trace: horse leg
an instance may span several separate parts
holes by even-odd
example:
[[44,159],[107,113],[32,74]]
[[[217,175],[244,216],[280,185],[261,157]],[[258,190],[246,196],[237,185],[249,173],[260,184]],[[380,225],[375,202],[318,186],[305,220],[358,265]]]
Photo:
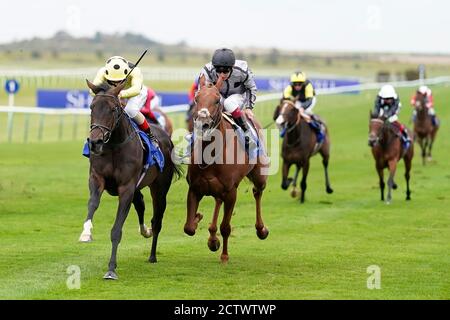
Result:
[[422,161],[423,165],[426,165],[426,154],[427,144],[427,139],[425,138],[421,139],[420,138],[421,153],[422,157]]
[[131,184],[127,186],[123,186],[119,187],[119,203],[118,210],[116,216],[115,222],[111,230],[111,234],[112,250],[110,259],[108,272],[105,274],[104,279],[118,280],[118,277],[115,271],[117,264],[116,260],[118,246],[121,240],[122,234],[122,228],[125,221],[129,212],[132,201],[134,197],[133,187],[135,187]]
[[187,200],[187,219],[184,228],[184,232],[189,235],[192,236],[194,235],[197,228],[198,224],[201,220],[204,217],[199,213],[197,213],[197,208],[198,210],[199,203],[203,196],[198,195],[190,188],[189,188]]
[[389,171],[388,188],[388,192],[386,202],[388,204],[390,204],[392,199],[392,195],[391,193],[393,188],[395,184],[394,182],[394,178],[396,170],[397,161],[394,159],[395,160],[390,160],[388,163]]
[[385,187],[384,176],[384,170],[382,166],[380,165],[378,166],[377,167],[377,172],[379,176],[379,183],[381,194],[381,201],[384,201],[384,191]]
[[430,161],[432,160],[432,148],[434,141],[434,137],[431,135],[430,134],[429,141],[427,156],[427,160]]
[[304,163],[302,172],[301,189],[301,200],[300,198],[301,203],[304,203],[305,199],[305,194],[307,187],[307,177],[310,163],[308,158]]
[[293,198],[297,198],[299,195],[299,190],[297,188],[297,182],[300,169],[300,167],[297,163],[296,168],[296,169],[292,184],[293,188],[292,187],[291,195]]
[[144,223],[145,204],[143,196],[140,190],[136,190],[134,194],[133,201],[132,201],[138,216],[140,228],[140,234],[144,237],[149,239],[152,235],[152,229],[147,227]]
[[214,252],[218,250],[220,247],[220,242],[216,234],[217,232],[217,225],[218,217],[220,210],[221,206],[223,202],[221,199],[217,198],[215,199],[216,203],[214,211],[212,223],[210,225],[208,231],[209,229],[210,236],[208,240],[208,246],[210,250]]
[[98,207],[100,202],[101,196],[104,190],[104,180],[99,178],[94,177],[91,175],[89,180],[90,198],[88,202],[88,214],[83,226],[83,230],[79,238],[79,242],[89,242],[93,240],[92,235],[92,227],[93,229],[92,221],[94,214]]
[[289,171],[291,164],[288,163],[284,161],[283,163],[282,176],[282,183],[281,187],[283,190],[287,190],[290,184],[292,183],[292,179],[290,178],[288,178]]
[[[253,189],[253,193],[256,203],[256,221],[255,226],[257,235],[259,239],[263,240],[267,238],[269,231],[265,226],[262,218],[261,211],[261,200],[263,192],[266,186],[267,176],[259,174],[260,169],[258,168],[251,171],[251,173],[247,176],[254,185]],[[294,180],[295,181],[297,180],[298,170],[298,166],[296,176]]]
[[227,195],[226,199],[224,199],[224,215],[220,226],[220,230],[223,240],[223,246],[222,250],[221,259],[222,263],[227,263],[229,259],[228,252],[228,239],[231,232],[231,226],[230,224],[234,207],[236,202],[237,190],[233,188]]
[[408,154],[404,157],[405,169],[405,176],[407,188],[406,193],[406,200],[411,200],[411,196],[410,186],[409,181],[410,183],[410,174],[412,163],[412,157]]
[[[150,263],[157,263],[156,252],[158,238],[159,234],[162,228],[162,222],[164,214],[166,209],[167,201],[166,199],[169,188],[170,188],[171,180],[162,183],[156,182],[150,186],[152,199],[153,209],[153,216],[151,222],[152,229],[153,233],[152,245],[149,260]],[[161,187],[162,184],[165,187]]]
[[119,204],[118,209],[116,216],[115,222],[111,230],[111,234],[112,250],[110,259],[108,272],[105,274],[104,279],[117,280],[118,277],[115,271],[117,264],[117,249],[122,237],[122,231],[123,225],[126,219],[129,212],[134,195],[134,183],[132,182],[127,185],[118,187],[119,200]]
[[331,194],[333,193],[333,189],[332,189],[330,184],[328,172],[329,156],[329,152],[327,152],[321,151],[321,153],[323,160],[322,162],[323,164],[325,175],[326,188],[326,192],[329,194]]

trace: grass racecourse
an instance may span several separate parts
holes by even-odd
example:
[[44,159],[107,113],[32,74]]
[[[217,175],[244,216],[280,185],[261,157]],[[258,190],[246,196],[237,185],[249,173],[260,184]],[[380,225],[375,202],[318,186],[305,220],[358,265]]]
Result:
[[[105,193],[94,219],[93,243],[81,244],[78,240],[87,211],[88,191],[88,160],[81,155],[84,132],[79,132],[76,140],[22,144],[20,138],[12,144],[5,143],[6,116],[0,115],[0,299],[450,299],[450,142],[448,138],[450,118],[450,87],[436,86],[434,90],[437,111],[442,122],[434,150],[434,161],[422,167],[417,144],[411,179],[412,201],[405,201],[404,165],[400,163],[396,178],[400,188],[393,193],[393,204],[387,205],[379,200],[378,180],[367,141],[368,131],[368,111],[372,106],[376,91],[363,92],[358,95],[340,95],[320,96],[316,111],[328,122],[332,143],[330,177],[335,193],[329,196],[325,192],[323,169],[318,155],[313,159],[308,181],[307,202],[302,205],[280,188],[281,172],[270,177],[263,199],[263,217],[270,231],[269,237],[262,242],[255,235],[255,209],[249,181],[241,184],[232,224],[232,233],[229,246],[230,260],[226,266],[219,262],[220,251],[212,254],[207,248],[208,226],[212,218],[213,200],[205,197],[199,209],[205,216],[193,238],[183,233],[186,210],[187,183],[184,178],[175,182],[169,193],[168,204],[159,241],[157,265],[147,263],[151,241],[139,236],[137,218],[133,208],[128,217],[118,255],[118,282],[103,280],[110,254],[110,233],[118,201]],[[69,266],[79,266],[81,273],[81,288],[72,291],[66,285]],[[381,269],[381,289],[367,289],[368,267],[375,265]],[[275,102],[257,104],[257,114],[263,124],[269,123]],[[408,101],[413,89],[400,89],[403,105],[401,120],[408,124],[411,111]],[[47,134],[56,135],[57,123],[49,122]],[[149,192],[145,191],[147,208],[151,208]],[[146,214],[147,224],[151,217],[151,209]],[[177,123],[182,124],[180,113]]]

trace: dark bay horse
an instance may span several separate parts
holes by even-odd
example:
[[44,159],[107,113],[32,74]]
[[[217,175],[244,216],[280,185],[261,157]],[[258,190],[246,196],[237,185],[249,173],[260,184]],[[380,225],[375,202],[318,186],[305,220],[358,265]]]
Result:
[[[301,190],[300,200],[302,204],[305,200],[305,194],[307,187],[307,179],[310,163],[310,158],[318,152],[321,154],[325,175],[326,192],[329,194],[333,193],[333,189],[331,188],[328,173],[328,168],[330,153],[330,141],[327,127],[326,130],[326,136],[324,141],[321,146],[316,146],[317,139],[316,135],[307,122],[303,118],[293,102],[289,100],[283,100],[276,109],[274,115],[274,119],[279,127],[287,131],[283,141],[282,146],[283,169],[282,174],[282,189],[287,190],[292,183],[293,187],[291,194],[295,199],[298,195],[297,184],[297,180],[300,169],[302,169],[302,179],[300,184]],[[294,178],[288,178],[289,170],[292,165],[296,166]]]
[[393,125],[384,117],[379,117],[371,112],[370,112],[369,135],[368,143],[371,147],[373,156],[375,160],[376,167],[379,177],[379,182],[381,193],[381,200],[384,201],[384,191],[385,187],[384,176],[384,169],[389,168],[388,191],[386,202],[389,204],[392,200],[391,191],[397,189],[397,186],[394,180],[398,161],[403,158],[405,165],[405,176],[407,188],[406,191],[406,200],[411,200],[411,194],[409,185],[412,160],[414,152],[414,147],[412,143],[406,151],[403,147],[398,129]]
[[426,96],[419,92],[416,92],[416,105],[414,106],[416,111],[416,115],[414,123],[414,140],[417,140],[421,148],[421,152],[423,165],[425,165],[427,158],[431,161],[432,155],[432,148],[438,128],[438,126],[434,126],[432,122],[432,118],[429,114],[426,105]]
[[[228,241],[231,231],[231,220],[237,196],[237,190],[241,181],[247,176],[253,184],[253,194],[256,201],[256,235],[261,239],[267,238],[269,232],[263,222],[261,215],[261,200],[263,192],[266,186],[267,176],[264,171],[268,166],[259,157],[252,164],[247,154],[237,140],[231,124],[226,121],[222,113],[224,108],[220,102],[220,94],[218,89],[222,84],[222,80],[219,80],[216,85],[201,85],[195,99],[196,103],[193,112],[195,123],[194,134],[197,138],[195,142],[187,174],[187,181],[189,185],[187,200],[187,217],[184,229],[185,233],[191,236],[195,234],[199,222],[203,216],[197,212],[199,203],[204,196],[213,196],[216,202],[212,222],[209,228],[210,236],[208,240],[208,246],[211,251],[217,251],[220,247],[220,243],[216,234],[218,215],[223,202],[224,204],[224,213],[220,229],[223,240],[223,248],[220,260],[225,264],[228,260]],[[214,148],[213,159],[206,160],[202,157],[210,148]],[[261,129],[260,125],[254,121],[256,128]],[[238,159],[240,154],[242,159]],[[195,156],[200,153],[199,157]]]
[[[151,251],[149,261],[153,263],[157,262],[156,251],[158,236],[162,226],[162,221],[166,206],[166,196],[171,184],[174,173],[179,174],[179,169],[172,163],[170,155],[174,146],[167,134],[157,126],[152,126],[153,132],[157,138],[165,159],[165,163],[162,172],[155,166],[150,167],[146,174],[138,185],[143,167],[143,148],[139,137],[125,113],[118,98],[118,94],[123,88],[123,84],[111,89],[108,85],[96,86],[87,81],[89,88],[96,94],[91,105],[91,130],[89,138],[90,154],[90,175],[89,180],[90,198],[88,204],[88,212],[83,231],[80,237],[80,241],[87,242],[92,240],[92,220],[95,212],[99,205],[101,196],[105,189],[109,194],[119,197],[119,204],[115,222],[111,231],[112,251],[108,271],[105,275],[104,279],[119,279],[115,271],[117,266],[116,257],[118,246],[122,236],[122,228],[126,219],[132,202],[138,214],[141,234],[147,238],[153,236]],[[145,205],[141,189],[149,185],[153,202],[153,216],[150,229],[145,226],[144,221]]]

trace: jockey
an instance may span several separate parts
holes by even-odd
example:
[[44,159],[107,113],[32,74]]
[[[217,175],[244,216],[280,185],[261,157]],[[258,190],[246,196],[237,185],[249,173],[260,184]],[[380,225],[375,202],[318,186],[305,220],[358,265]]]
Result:
[[222,86],[219,90],[221,95],[221,102],[227,112],[231,114],[237,125],[244,131],[247,140],[252,147],[256,146],[256,143],[252,137],[248,125],[244,119],[242,109],[253,109],[255,104],[257,88],[253,76],[252,72],[249,68],[247,62],[242,60],[236,60],[233,51],[225,48],[221,48],[216,50],[213,55],[212,61],[205,65],[201,71],[199,77],[200,86],[210,83],[215,84],[220,77],[224,80]]
[[401,133],[402,138],[405,148],[408,148],[411,142],[405,126],[398,121],[398,115],[402,106],[398,95],[392,85],[384,85],[380,90],[376,98],[374,108],[374,113],[379,115],[379,117],[383,116],[388,119],[388,121],[398,128]]
[[[152,143],[156,146],[158,146],[157,140],[153,134],[147,121],[144,116],[140,111],[140,109],[146,101],[147,97],[147,89],[143,84],[143,76],[141,71],[137,66],[128,77],[124,88],[118,95],[119,99],[128,99],[124,109],[128,116],[138,125],[139,129],[145,132],[149,137]],[[112,56],[98,72],[93,82],[94,85],[99,86],[106,83],[112,86],[117,86],[125,79],[130,71],[135,65],[119,56]]]
[[316,132],[317,136],[318,143],[322,142],[325,136],[321,128],[321,124],[319,120],[314,116],[313,111],[316,104],[317,100],[314,88],[310,80],[307,80],[305,73],[299,71],[292,74],[290,78],[290,85],[285,88],[283,94],[283,99],[285,99],[293,101],[303,117],[314,131]]
[[156,93],[152,88],[148,87],[147,90],[147,98],[144,105],[140,110],[141,113],[154,124],[159,124],[158,120],[153,111],[151,111],[155,108],[158,108],[160,105],[160,100]]
[[[419,93],[425,97],[425,105],[428,110],[428,113],[431,117],[433,126],[437,126],[438,125],[435,112],[434,105],[434,100],[431,89],[424,85],[423,85],[418,88],[416,92],[412,97],[410,102],[413,107],[415,107],[417,102],[417,94],[420,94]],[[413,120],[414,122],[417,114],[417,112],[415,109],[413,112]]]

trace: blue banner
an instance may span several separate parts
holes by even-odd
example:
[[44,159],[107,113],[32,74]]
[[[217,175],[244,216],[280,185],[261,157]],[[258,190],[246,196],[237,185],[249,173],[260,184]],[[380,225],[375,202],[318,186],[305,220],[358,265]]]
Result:
[[[89,108],[92,101],[92,99],[87,90],[57,90],[39,89],[37,92],[37,107],[56,108]],[[282,92],[286,86],[290,84],[288,78],[280,77],[273,77],[269,78],[254,78],[259,92],[269,91],[274,92]],[[157,92],[161,102],[161,106],[165,106],[185,105],[189,103],[188,92]],[[333,88],[345,86],[351,86],[360,84],[359,80],[339,79],[325,79],[313,78],[311,80],[315,89],[320,89]]]
[[[256,85],[259,91],[263,91],[282,92],[290,83],[289,78],[279,77],[272,77],[270,78],[255,78]],[[351,86],[358,85],[361,83],[357,80],[345,79],[329,79],[313,78],[309,80],[311,81],[315,89],[327,89],[346,86]]]

